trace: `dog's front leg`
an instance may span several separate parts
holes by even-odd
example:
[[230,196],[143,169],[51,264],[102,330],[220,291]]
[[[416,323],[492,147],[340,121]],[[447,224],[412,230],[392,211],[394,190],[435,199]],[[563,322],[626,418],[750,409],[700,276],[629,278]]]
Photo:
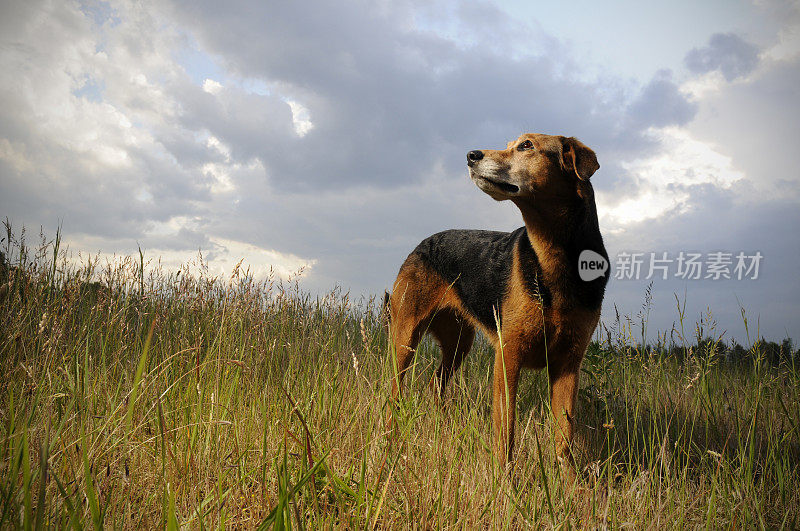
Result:
[[571,445],[574,432],[574,417],[579,381],[580,367],[583,355],[568,357],[561,364],[549,366],[551,408],[555,425],[556,452],[558,459],[564,464],[572,465]]
[[514,437],[515,415],[517,389],[521,365],[518,354],[511,349],[496,347],[493,381],[493,420],[496,457],[503,467],[512,460]]

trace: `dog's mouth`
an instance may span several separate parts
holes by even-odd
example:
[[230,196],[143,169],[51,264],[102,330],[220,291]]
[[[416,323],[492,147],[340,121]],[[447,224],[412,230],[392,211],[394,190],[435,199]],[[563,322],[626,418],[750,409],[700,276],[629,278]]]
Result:
[[505,182],[498,181],[481,176],[479,178],[489,183],[496,188],[500,189],[504,192],[511,194],[515,194],[519,192],[519,187],[513,184]]

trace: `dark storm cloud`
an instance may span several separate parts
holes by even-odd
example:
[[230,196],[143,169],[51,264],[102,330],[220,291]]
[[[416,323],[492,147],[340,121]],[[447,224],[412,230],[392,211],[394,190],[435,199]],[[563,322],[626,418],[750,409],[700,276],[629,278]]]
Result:
[[[646,287],[653,280],[654,306],[650,330],[669,331],[678,319],[675,295],[682,301],[686,299],[687,333],[692,334],[694,325],[701,315],[710,310],[719,323],[718,333],[727,330],[726,341],[733,337],[744,344],[746,335],[741,309],[745,310],[749,320],[749,333],[752,341],[759,334],[768,338],[798,337],[800,318],[800,283],[785,280],[795,277],[800,258],[800,247],[796,242],[796,227],[800,225],[800,213],[794,200],[782,199],[755,201],[748,197],[748,183],[741,182],[724,191],[710,184],[687,187],[692,199],[680,212],[671,212],[658,219],[631,225],[626,231],[630,234],[638,234],[638,238],[611,235],[606,238],[612,260],[618,252],[668,252],[673,259],[679,251],[708,253],[720,251],[728,253],[763,254],[758,279],[702,281],[677,279],[673,277],[635,280],[613,280],[609,287],[610,298],[627,311],[637,311],[643,301]],[[606,321],[613,314],[607,312]]]
[[644,88],[638,97],[631,105],[629,111],[633,124],[642,127],[661,127],[673,125],[685,125],[693,118],[697,110],[697,105],[687,100],[687,97],[680,92],[677,84],[673,81],[671,72],[666,70],[660,70]]
[[[407,4],[392,5],[401,15],[385,12],[369,3],[317,3],[311,11],[301,4],[258,5],[193,2],[176,6],[176,15],[207,51],[221,58],[241,76],[266,80],[274,94],[244,97],[233,90],[188,98],[190,109],[183,117],[189,127],[205,127],[244,157],[254,156],[263,162],[274,186],[283,190],[364,186],[396,186],[426,178],[431,168],[440,166],[450,173],[462,171],[463,153],[471,147],[496,147],[525,130],[577,135],[590,142],[611,144],[620,151],[642,146],[637,133],[649,127],[688,121],[694,110],[664,73],[647,86],[638,101],[629,108],[622,92],[597,83],[579,81],[566,74],[572,69],[566,51],[555,41],[544,39],[545,52],[535,55],[525,54],[531,47],[516,46],[515,33],[503,31],[516,24],[490,5],[479,4],[460,14],[457,29],[468,40],[491,34],[493,45],[456,45],[453,41],[416,28],[409,22],[412,12]],[[314,128],[302,138],[289,134],[289,108],[278,96],[286,93],[308,108]]]
[[755,69],[759,61],[758,48],[734,33],[719,33],[712,35],[707,46],[700,48],[695,48],[688,52],[684,60],[687,67],[694,73],[702,74],[716,70],[720,71],[726,80],[730,81],[747,75]]

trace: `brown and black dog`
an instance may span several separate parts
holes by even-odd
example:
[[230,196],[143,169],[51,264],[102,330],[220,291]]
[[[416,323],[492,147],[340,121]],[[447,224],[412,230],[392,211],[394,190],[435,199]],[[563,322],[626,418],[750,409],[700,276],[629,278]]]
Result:
[[[600,234],[592,185],[588,180],[600,166],[593,151],[575,138],[526,133],[508,144],[506,150],[478,150],[467,153],[469,176],[480,189],[495,200],[510,200],[520,209],[525,225],[511,233],[475,230],[449,230],[424,239],[403,263],[388,300],[390,338],[394,346],[396,363],[392,394],[397,398],[420,339],[430,331],[441,346],[442,360],[431,383],[440,395],[471,347],[477,327],[494,343],[493,414],[496,457],[506,464],[512,457],[517,387],[521,368],[548,368],[552,409],[558,434],[557,449],[559,458],[571,457],[570,448],[574,427],[574,413],[581,362],[598,321],[608,275],[608,257]],[[581,280],[578,257],[586,250],[598,253],[606,266],[601,275],[589,281]]]

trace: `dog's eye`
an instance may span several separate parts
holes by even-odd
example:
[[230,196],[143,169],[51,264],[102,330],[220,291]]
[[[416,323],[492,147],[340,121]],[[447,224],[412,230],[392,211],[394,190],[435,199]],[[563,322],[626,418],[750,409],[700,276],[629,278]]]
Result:
[[529,140],[525,140],[525,141],[518,145],[517,150],[520,151],[531,149],[533,148],[533,143]]

